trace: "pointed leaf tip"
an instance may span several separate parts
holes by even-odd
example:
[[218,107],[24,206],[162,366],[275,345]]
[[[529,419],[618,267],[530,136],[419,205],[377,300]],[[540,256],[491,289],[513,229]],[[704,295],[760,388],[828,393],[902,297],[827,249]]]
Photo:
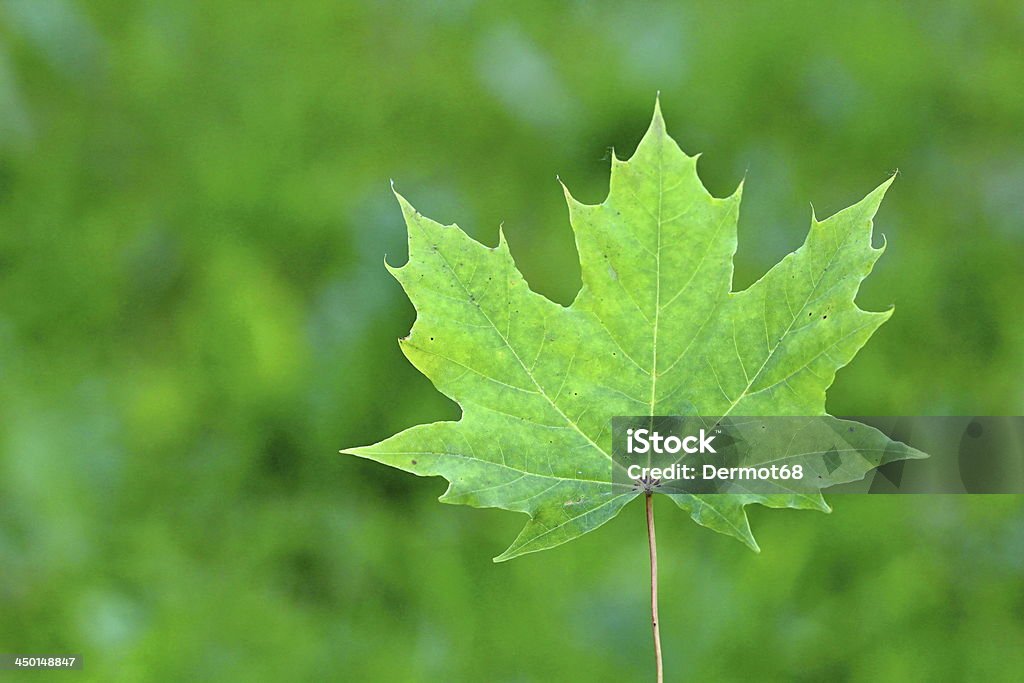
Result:
[[883,195],[893,183],[897,177],[895,173],[894,173],[876,187],[869,195],[874,195],[875,193],[879,193]]
[[393,188],[393,193],[400,205],[403,215],[407,222],[411,219],[419,215],[419,213],[403,195]]
[[644,145],[644,142],[653,138],[658,138],[667,134],[660,103],[660,96],[657,96],[655,102],[651,121],[646,132],[637,149],[634,153],[634,158],[639,151],[639,147]]
[[651,128],[653,128],[657,125],[661,130],[664,130],[664,122],[662,110],[660,102],[660,90],[656,97],[653,115],[652,118]]
[[894,181],[896,176],[892,175],[880,184],[859,202],[867,211],[869,218],[873,218],[877,212],[884,197],[887,191]]
[[762,550],[754,537],[751,532],[747,536],[741,539],[747,547],[751,550],[756,554],[760,554]]
[[556,176],[556,180],[562,189],[566,197],[569,198],[572,196],[565,182],[561,180],[560,176]]
[[741,200],[745,184],[746,178],[746,174],[744,174],[733,193],[726,198],[728,200],[734,200],[738,201]]

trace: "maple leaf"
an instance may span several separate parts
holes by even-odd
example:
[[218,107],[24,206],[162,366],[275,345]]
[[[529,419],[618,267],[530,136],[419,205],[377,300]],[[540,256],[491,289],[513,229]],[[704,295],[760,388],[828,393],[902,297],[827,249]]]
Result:
[[[409,360],[464,411],[460,420],[415,426],[377,444],[343,451],[420,475],[441,475],[451,483],[440,501],[528,513],[530,521],[498,561],[559,545],[605,524],[643,490],[612,488],[611,417],[628,415],[825,416],[826,388],[891,312],[865,312],[853,302],[860,284],[884,249],[871,246],[872,220],[891,178],[861,201],[823,221],[813,218],[807,241],[746,290],[732,292],[733,260],[742,185],[728,198],[711,197],[696,174],[697,156],[687,156],[667,133],[658,104],[651,124],[631,160],[613,158],[609,196],[599,205],[582,205],[565,190],[584,283],[574,302],[566,308],[530,290],[514,262],[502,231],[494,249],[473,241],[457,225],[444,226],[424,217],[396,192],[409,232],[409,261],[400,268],[388,266],[418,311],[413,329],[399,344]],[[721,495],[667,494],[699,524],[735,537],[757,550],[743,507],[750,505],[829,510],[819,492]],[[891,447],[889,459],[923,456],[866,427],[864,449]],[[878,463],[877,457],[835,477],[822,486],[861,477]]]

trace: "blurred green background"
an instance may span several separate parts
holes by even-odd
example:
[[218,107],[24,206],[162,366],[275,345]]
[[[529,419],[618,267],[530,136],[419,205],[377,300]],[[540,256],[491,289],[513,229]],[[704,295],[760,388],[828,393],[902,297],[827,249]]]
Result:
[[[584,202],[599,202],[607,189],[610,146],[627,157],[647,126],[658,89],[670,131],[690,154],[702,150],[701,175],[713,193],[724,196],[746,175],[736,282],[743,288],[804,239],[812,204],[821,218],[859,199],[897,168],[901,171],[875,223],[890,245],[858,300],[867,309],[898,308],[829,393],[835,414],[1020,414],[1024,406],[1024,7],[1018,2],[703,3],[255,2],[244,0],[7,0],[0,2],[0,652],[82,653],[87,667],[75,680],[648,680],[652,674],[642,505],[568,546],[494,566],[525,519],[513,513],[439,505],[444,486],[338,453],[338,448],[374,442],[414,423],[456,418],[459,411],[407,363],[396,346],[415,313],[381,262],[404,263],[404,226],[388,178],[424,213],[493,245],[501,221],[522,270],[536,289],[567,304],[580,284],[558,173]],[[763,554],[694,525],[675,507],[658,501],[665,663],[672,680],[1011,680],[1024,671],[1024,500],[1020,497],[849,497],[834,500],[835,513],[751,510]]]

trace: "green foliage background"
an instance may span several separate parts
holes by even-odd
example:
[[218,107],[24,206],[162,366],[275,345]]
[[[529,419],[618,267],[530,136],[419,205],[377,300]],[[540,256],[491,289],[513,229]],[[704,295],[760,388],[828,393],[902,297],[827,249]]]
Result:
[[[438,505],[442,480],[421,480],[336,451],[458,413],[402,357],[394,340],[408,331],[414,312],[380,262],[404,262],[404,226],[388,178],[423,212],[493,244],[502,220],[521,269],[536,289],[566,304],[580,283],[558,172],[582,201],[598,202],[607,190],[609,146],[629,154],[648,124],[658,88],[670,130],[688,152],[703,151],[701,174],[714,194],[727,195],[746,172],[736,284],[744,287],[804,239],[811,199],[820,217],[856,201],[898,167],[901,172],[875,224],[890,245],[858,300],[868,309],[898,308],[830,391],[829,409],[836,414],[1020,414],[1024,405],[1024,268],[1024,14],[1019,3],[556,3],[247,2],[242,0],[7,0],[0,3],[0,651],[79,652],[87,658],[83,680],[254,679],[455,680],[646,679],[651,670],[642,507],[566,547],[499,565],[490,562],[524,521],[515,514]],[[697,679],[1007,679],[1024,669],[1024,505],[1020,497],[884,497],[836,499],[834,514],[752,510],[763,554],[695,526],[671,505],[659,505],[663,630],[669,675]]]

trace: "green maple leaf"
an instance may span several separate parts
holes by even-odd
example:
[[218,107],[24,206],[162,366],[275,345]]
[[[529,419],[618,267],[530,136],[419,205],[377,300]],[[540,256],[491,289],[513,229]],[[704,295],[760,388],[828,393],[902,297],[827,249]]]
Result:
[[[583,205],[566,193],[582,271],[583,287],[570,307],[557,304],[532,291],[516,267],[502,232],[494,249],[474,241],[455,225],[444,226],[424,217],[397,193],[409,232],[409,262],[400,268],[389,267],[419,313],[411,333],[399,342],[409,360],[464,411],[461,420],[415,426],[377,444],[344,451],[423,476],[441,475],[451,483],[441,502],[526,512],[531,519],[498,561],[555,546],[602,526],[643,490],[612,490],[610,418],[621,415],[824,416],[827,387],[892,312],[864,312],[853,302],[859,287],[884,249],[871,246],[872,220],[891,178],[858,203],[821,222],[813,218],[807,241],[746,290],[732,292],[733,259],[742,185],[728,198],[712,198],[696,175],[697,156],[687,156],[667,134],[658,105],[649,129],[629,162],[613,158],[609,197],[600,205]],[[668,495],[699,524],[735,537],[757,550],[744,509],[745,505],[829,510],[820,494]],[[864,449],[891,447],[887,437],[867,428]],[[841,471],[844,481],[861,478],[878,460]],[[889,459],[922,456],[900,443]]]

